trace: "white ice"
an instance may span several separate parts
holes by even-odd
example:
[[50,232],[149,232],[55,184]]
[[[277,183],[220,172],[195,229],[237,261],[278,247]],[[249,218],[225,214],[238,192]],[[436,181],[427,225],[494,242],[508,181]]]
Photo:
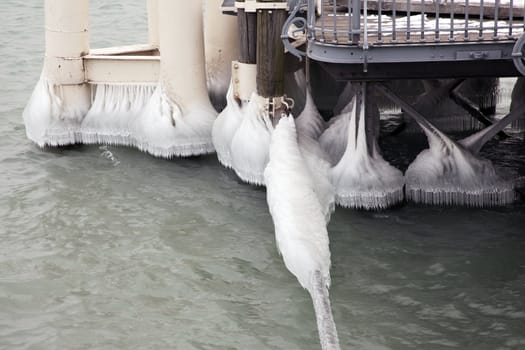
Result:
[[211,130],[216,113],[212,108],[189,104],[184,110],[164,92],[161,85],[123,84],[108,85],[101,84],[94,86],[94,100],[92,106],[82,125],[82,140],[86,143],[105,143],[132,146],[158,157],[169,158],[176,156],[190,156],[210,153],[214,150],[211,138]]
[[63,87],[41,78],[36,85],[28,103],[25,108],[23,114],[27,137],[41,147],[47,146],[58,146],[72,144],[80,142],[78,133],[80,128],[80,125],[90,106],[89,94],[86,94],[83,90],[82,86],[71,86]]
[[332,170],[332,181],[336,190],[336,203],[344,207],[357,208],[371,210],[387,208],[402,201],[404,197],[403,193],[404,179],[403,174],[383,159],[378,149],[375,139],[371,150],[367,144],[366,122],[364,106],[356,101],[348,103],[353,105],[351,111],[345,113],[350,120],[348,128],[347,147],[341,159]]
[[236,173],[242,180],[255,185],[264,185],[264,169],[268,163],[270,139],[271,133],[273,129],[269,114],[265,109],[265,99],[253,92],[249,102],[243,112],[242,122],[235,133],[231,142],[231,147],[230,151],[231,157],[231,164]]
[[277,246],[289,271],[295,275],[301,285],[310,292],[315,308],[322,349],[339,349],[339,343],[336,329],[331,312],[328,290],[330,282],[330,258],[329,241],[323,209],[315,190],[315,185],[298,144],[296,129],[293,117],[289,116],[280,119],[271,137],[270,152],[270,160],[264,174],[267,187],[267,199],[270,212],[274,222]]
[[429,148],[421,152],[406,171],[406,191],[407,199],[420,203],[438,205],[458,205],[480,207],[503,205],[511,202],[515,199],[514,188],[514,183],[499,176],[491,162],[476,155],[484,142],[489,139],[488,134],[493,134],[502,129],[506,121],[500,122],[471,136],[459,142],[453,141],[427,121],[423,120],[419,122],[426,135],[429,143]]
[[224,166],[230,168],[232,167],[231,148],[232,140],[243,119],[243,112],[242,108],[233,96],[233,85],[231,83],[226,97],[227,101],[226,107],[218,116],[214,123],[212,131],[212,138],[219,162]]

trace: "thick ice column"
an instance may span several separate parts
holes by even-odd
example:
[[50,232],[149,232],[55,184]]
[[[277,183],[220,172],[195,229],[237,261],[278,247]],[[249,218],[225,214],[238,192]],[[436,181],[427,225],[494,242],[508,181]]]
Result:
[[158,0],[147,0],[148,22],[148,43],[152,46],[158,48],[159,46],[159,24],[158,13],[159,15],[158,6]]
[[237,22],[237,18],[234,16],[222,14],[221,8],[222,0],[205,0],[205,16],[204,20],[205,40],[205,50],[207,81],[211,99],[215,106],[222,109],[226,103],[225,97],[229,86],[231,74],[231,62],[237,59],[239,51],[238,45]]
[[85,81],[82,55],[86,55],[89,51],[88,16],[88,0],[46,0],[45,5],[46,44],[44,68],[40,79],[24,112],[24,118],[27,136],[40,146],[50,145],[54,146],[75,143],[80,124],[90,105],[90,93]]

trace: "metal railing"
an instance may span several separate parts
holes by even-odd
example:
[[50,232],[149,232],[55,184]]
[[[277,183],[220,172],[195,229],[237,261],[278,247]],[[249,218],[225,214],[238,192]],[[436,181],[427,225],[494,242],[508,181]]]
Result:
[[320,9],[316,7],[316,0],[308,0],[308,39],[329,45],[351,45],[366,46],[405,44],[466,42],[485,42],[518,39],[525,30],[525,2],[521,0],[511,0],[503,2],[499,0],[447,0],[322,0]]

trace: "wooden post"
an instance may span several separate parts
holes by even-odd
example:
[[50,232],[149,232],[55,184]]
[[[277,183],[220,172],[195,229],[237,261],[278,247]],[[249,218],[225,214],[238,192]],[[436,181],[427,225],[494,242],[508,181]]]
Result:
[[[238,9],[237,15],[238,25],[239,51],[239,62],[247,64],[256,64],[256,53],[257,47],[256,43],[257,39],[257,13],[249,13],[242,9]],[[240,0],[239,2],[244,2],[244,0]]]
[[[263,9],[257,10],[257,91],[259,95],[266,98],[279,97],[284,96],[284,46],[280,37],[282,28],[286,19],[287,13],[285,9]],[[287,2],[283,0],[258,0],[258,2]]]

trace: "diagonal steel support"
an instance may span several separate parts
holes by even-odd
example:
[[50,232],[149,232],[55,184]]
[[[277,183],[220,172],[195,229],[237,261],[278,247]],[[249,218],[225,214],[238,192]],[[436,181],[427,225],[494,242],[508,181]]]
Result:
[[[457,105],[465,110],[473,117],[481,123],[487,127],[493,125],[493,122],[478,108],[467,98],[465,97],[459,92],[454,88],[450,93],[450,97]],[[502,131],[501,131],[496,134],[502,139],[510,137]]]

